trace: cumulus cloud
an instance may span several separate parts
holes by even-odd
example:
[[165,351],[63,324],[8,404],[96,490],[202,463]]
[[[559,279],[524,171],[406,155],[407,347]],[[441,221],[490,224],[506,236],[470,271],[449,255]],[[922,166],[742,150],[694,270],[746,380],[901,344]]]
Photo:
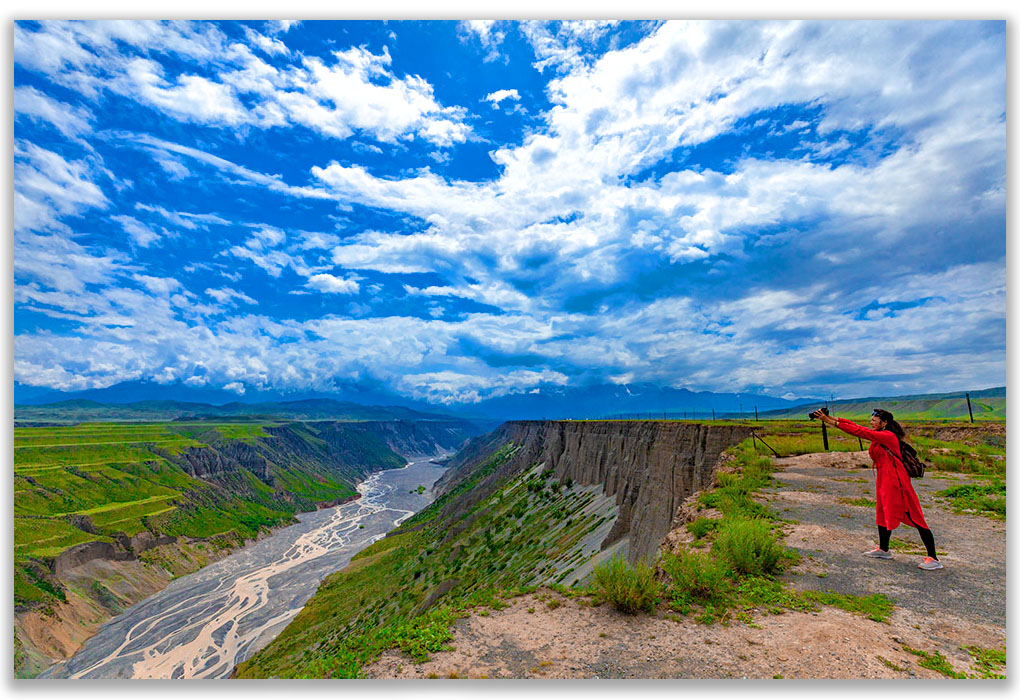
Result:
[[324,293],[337,294],[357,294],[360,288],[356,279],[352,277],[340,277],[325,273],[321,273],[311,276],[308,280],[306,286]]
[[516,102],[520,100],[520,95],[516,89],[502,89],[486,95],[484,99],[489,102],[493,108],[498,108],[501,102],[508,99]]

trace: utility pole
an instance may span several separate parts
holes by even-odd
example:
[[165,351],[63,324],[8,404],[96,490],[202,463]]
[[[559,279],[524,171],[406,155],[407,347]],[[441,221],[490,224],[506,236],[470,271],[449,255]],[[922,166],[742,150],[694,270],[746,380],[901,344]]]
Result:
[[966,395],[968,410],[970,417],[970,422],[974,424],[974,420],[969,393],[967,391]]
[[757,406],[755,406],[754,408],[755,418],[756,423],[759,419],[758,420],[758,415]]
[[714,407],[710,410],[712,410],[712,417],[713,421],[716,419]]

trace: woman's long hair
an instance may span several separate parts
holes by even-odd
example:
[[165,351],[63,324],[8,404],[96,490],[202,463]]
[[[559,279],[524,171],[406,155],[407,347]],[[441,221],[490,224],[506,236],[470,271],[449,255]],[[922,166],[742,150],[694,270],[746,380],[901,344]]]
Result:
[[877,415],[880,419],[885,421],[885,430],[894,435],[903,443],[903,439],[907,437],[907,433],[896,419],[892,418],[892,414],[883,408],[877,408],[871,412],[873,415]]

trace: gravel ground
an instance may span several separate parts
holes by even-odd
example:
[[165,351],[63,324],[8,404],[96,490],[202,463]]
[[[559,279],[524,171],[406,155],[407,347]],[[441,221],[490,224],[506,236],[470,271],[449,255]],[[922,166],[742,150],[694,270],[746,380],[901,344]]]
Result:
[[[790,527],[786,543],[802,552],[802,564],[785,577],[796,587],[834,590],[859,595],[882,592],[896,601],[897,606],[922,619],[947,614],[974,623],[1006,628],[1006,523],[983,516],[956,514],[935,492],[972,479],[966,475],[950,475],[952,479],[926,477],[913,482],[945,569],[925,572],[916,567],[925,555],[917,530],[902,524],[892,536],[913,546],[912,551],[894,551],[894,560],[873,560],[860,555],[877,544],[874,506],[856,506],[838,502],[840,498],[853,499],[864,497],[874,500],[873,476],[866,453],[828,453],[776,460],[780,487],[766,490],[765,500],[781,517],[799,521]],[[866,479],[864,483],[846,479]]]

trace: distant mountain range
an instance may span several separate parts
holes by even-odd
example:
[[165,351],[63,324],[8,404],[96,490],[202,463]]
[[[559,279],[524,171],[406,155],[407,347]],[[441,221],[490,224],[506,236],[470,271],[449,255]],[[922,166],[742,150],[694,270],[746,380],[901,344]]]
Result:
[[301,420],[391,421],[396,420],[416,421],[457,420],[448,414],[428,413],[398,406],[368,406],[329,399],[310,399],[297,401],[252,403],[233,402],[217,406],[205,403],[159,400],[112,404],[106,404],[86,399],[72,399],[48,404],[15,406],[15,424],[55,422],[139,421],[212,420],[247,418],[253,419],[278,418]]
[[[335,392],[287,393],[250,388],[242,396],[220,389],[197,388],[181,384],[162,385],[146,382],[128,382],[101,389],[78,392],[60,392],[14,384],[16,421],[169,420],[202,417],[213,418],[271,416],[303,420],[328,419],[365,420],[428,420],[464,418],[491,424],[514,419],[548,419],[634,417],[700,418],[750,416],[756,411],[761,418],[800,418],[810,409],[826,403],[824,399],[803,398],[785,399],[760,394],[699,392],[644,383],[627,385],[601,384],[578,387],[545,386],[534,392],[495,397],[475,403],[462,403],[440,406],[399,396],[380,386],[347,385]],[[876,405],[884,405],[908,418],[958,418],[968,416],[963,392],[838,400],[832,404],[845,417],[866,417]],[[1005,386],[971,392],[975,417],[1005,419]]]
[[[831,412],[835,415],[856,420],[867,419],[874,408],[882,408],[893,413],[898,420],[946,420],[950,419],[969,420],[972,411],[975,420],[1006,420],[1006,387],[995,387],[987,389],[969,392],[971,403],[970,411],[968,410],[966,392],[955,392],[938,394],[909,395],[890,397],[872,397],[851,399],[828,402]],[[759,417],[775,419],[805,418],[808,412],[826,404],[826,402],[812,402],[790,408],[761,412]]]
[[287,393],[250,389],[240,396],[227,390],[191,387],[182,383],[164,385],[148,382],[126,382],[105,388],[74,392],[62,392],[17,384],[13,387],[17,420],[44,420],[43,413],[29,407],[60,402],[66,404],[59,410],[68,415],[91,416],[82,420],[118,419],[125,420],[172,420],[165,416],[196,415],[216,416],[269,415],[306,419],[344,416],[353,419],[382,419],[383,414],[391,418],[460,417],[498,421],[521,419],[602,418],[620,415],[638,415],[709,416],[713,410],[719,413],[784,409],[813,400],[809,398],[789,400],[760,394],[697,392],[645,383],[627,385],[601,384],[578,387],[546,386],[534,392],[501,396],[474,403],[461,403],[439,406],[399,396],[380,386],[346,385],[332,393],[320,392]]

